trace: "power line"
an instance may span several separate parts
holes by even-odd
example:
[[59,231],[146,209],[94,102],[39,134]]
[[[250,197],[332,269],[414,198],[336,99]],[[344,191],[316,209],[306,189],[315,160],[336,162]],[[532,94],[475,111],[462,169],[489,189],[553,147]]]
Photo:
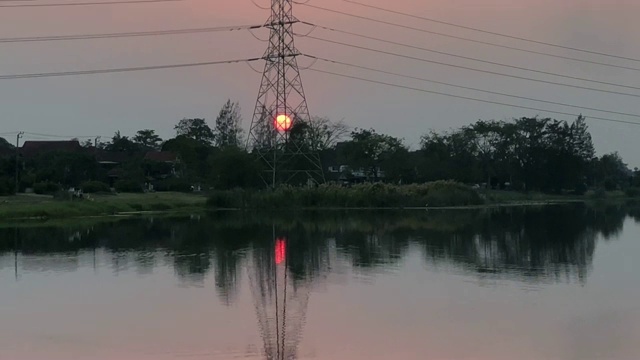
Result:
[[566,46],[520,37],[510,35],[481,29],[462,25],[443,21],[416,15],[380,7],[372,5],[366,4],[351,0],[343,0],[343,1],[365,7],[371,8],[382,11],[387,12],[436,23],[478,32],[517,40],[558,48],[592,54],[609,57],[626,60],[637,62],[640,62],[640,59],[621,56],[590,50]]
[[90,39],[120,38],[127,37],[136,37],[185,34],[230,31],[259,29],[264,27],[264,25],[240,25],[238,26],[208,27],[204,28],[179,29],[152,31],[131,32],[113,33],[91,34],[61,35],[53,36],[20,37],[0,38],[0,43],[40,42],[55,41],[81,40]]
[[595,61],[560,55],[506,45],[459,36],[424,29],[368,17],[337,10],[330,9],[313,5],[304,5],[312,8],[356,18],[373,22],[416,31],[449,38],[475,43],[527,53],[535,54],[550,57],[573,61],[622,69],[636,71],[640,71],[640,68],[631,67]]
[[[407,86],[390,83],[349,75],[311,68],[307,70],[336,76],[363,81],[365,82],[389,86],[409,90],[439,95],[461,99],[504,106],[524,109],[562,115],[566,116],[577,117],[581,114],[574,114],[531,107],[505,103],[457,95]],[[635,125],[640,125],[640,122],[627,121],[615,119],[596,117],[589,117],[589,119]]]
[[367,47],[350,44],[337,41],[320,38],[313,36],[306,36],[308,38],[325,42],[368,51],[384,54],[397,57],[445,66],[478,72],[530,81],[555,85],[560,86],[606,93],[636,97],[640,97],[640,94],[635,94],[615,91],[570,84],[563,83],[539,79],[522,76],[508,74],[470,67],[451,64],[422,58],[399,54]]
[[181,2],[186,0],[127,0],[123,1],[102,1],[88,2],[66,3],[38,3],[16,4],[0,4],[0,8],[14,8],[37,7],[55,7],[78,6],[84,6],[107,5],[114,5],[137,4],[166,3],[171,2]]
[[453,84],[429,79],[392,72],[359,65],[340,61],[323,58],[305,54],[303,55],[312,59],[345,66],[399,77],[448,86],[458,88],[502,96],[544,103],[569,107],[579,109],[588,110],[640,118],[640,115],[636,114],[613,111],[581,106],[551,101],[544,100],[504,93]]
[[[577,77],[539,70],[517,66],[491,61],[454,54],[422,47],[412,45],[394,41],[387,40],[379,38],[333,28],[321,26],[309,23],[304,24],[315,26],[327,30],[354,36],[386,43],[419,50],[444,55],[483,63],[536,73],[553,76],[594,83],[632,89],[636,90],[640,90],[640,87],[630,86],[584,78]],[[307,34],[305,37],[309,37]]]
[[4,75],[0,75],[0,80],[26,79],[31,78],[57,77],[68,76],[89,75],[111,73],[116,73],[153,70],[168,69],[195,67],[213,65],[247,62],[252,62],[262,60],[262,58],[250,58],[248,59],[242,59],[218,61],[191,63],[177,64],[150,66],[104,69],[60,72],[38,73],[20,74]]
[[64,139],[70,139],[77,138],[77,139],[94,138],[101,136],[99,135],[73,135],[75,136],[67,135],[62,135],[44,134],[40,133],[24,132],[24,134],[39,137],[55,138]]

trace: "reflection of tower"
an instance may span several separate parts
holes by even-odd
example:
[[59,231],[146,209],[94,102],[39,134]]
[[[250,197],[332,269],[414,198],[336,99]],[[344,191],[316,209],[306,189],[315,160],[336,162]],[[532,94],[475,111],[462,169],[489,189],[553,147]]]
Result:
[[301,336],[305,320],[310,288],[308,283],[295,281],[288,266],[289,255],[286,238],[275,238],[268,252],[263,249],[254,249],[252,253],[252,262],[249,266],[249,279],[264,347],[264,355],[266,360],[291,360],[297,358],[297,349]]
[[293,24],[298,22],[293,13],[293,0],[271,0],[271,15],[264,27],[270,28],[269,45],[263,58],[266,62],[249,133],[248,144],[266,167],[263,179],[267,185],[275,186],[277,182],[298,182],[310,180],[322,182],[324,177],[319,155],[304,146],[299,136],[294,136],[296,124],[308,122],[310,118],[297,60],[300,54],[294,44]]

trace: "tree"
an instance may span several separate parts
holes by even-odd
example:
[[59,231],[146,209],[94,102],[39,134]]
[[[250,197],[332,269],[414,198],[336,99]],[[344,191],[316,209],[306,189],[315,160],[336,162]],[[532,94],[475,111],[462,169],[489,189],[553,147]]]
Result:
[[116,131],[113,137],[111,142],[105,145],[105,150],[112,152],[123,152],[133,154],[139,151],[140,149],[139,145],[129,139],[129,137],[121,135],[120,131]]
[[364,170],[371,179],[378,180],[383,164],[397,152],[405,148],[401,140],[391,136],[377,133],[372,129],[367,130],[363,129],[357,129],[351,133],[352,140],[346,144],[341,154],[352,168],[360,168]]
[[241,133],[242,135],[240,108],[238,102],[232,103],[230,99],[227,101],[220,111],[216,120],[214,132],[215,136],[215,145],[220,148],[229,147],[239,147],[241,143]]
[[182,135],[166,141],[162,147],[162,151],[170,151],[179,155],[186,174],[191,180],[199,180],[205,178],[209,173],[209,167],[207,163],[207,159],[211,151],[211,147],[190,137]]
[[212,129],[206,123],[205,119],[201,119],[197,118],[193,119],[186,119],[186,118],[179,121],[179,123],[173,128],[177,131],[177,136],[184,136],[195,140],[203,144],[207,145],[211,145],[215,139],[215,135]]
[[151,150],[158,150],[162,141],[161,137],[156,134],[154,130],[148,129],[140,130],[134,135],[133,141],[138,144],[141,148]]
[[237,147],[229,146],[213,150],[208,160],[210,170],[209,177],[212,185],[218,189],[247,188],[254,188],[261,185],[259,165],[255,160],[254,156]]
[[599,186],[604,186],[606,190],[614,190],[620,187],[624,187],[629,184],[629,180],[632,175],[632,171],[628,169],[628,167],[618,153],[614,151],[614,153],[604,155],[599,159],[592,161],[594,182]]
[[292,136],[296,135],[301,145],[312,151],[319,152],[333,148],[335,145],[349,133],[348,127],[343,121],[333,122],[328,118],[324,117],[313,117],[308,121],[298,121],[294,124],[294,128],[291,130]]
[[4,138],[2,137],[0,137],[0,149],[12,149],[15,147],[11,143]]

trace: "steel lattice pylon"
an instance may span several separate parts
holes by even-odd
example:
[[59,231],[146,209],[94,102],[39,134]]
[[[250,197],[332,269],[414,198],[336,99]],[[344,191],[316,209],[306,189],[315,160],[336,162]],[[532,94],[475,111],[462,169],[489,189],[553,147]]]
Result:
[[[247,148],[252,150],[266,167],[262,177],[266,184],[274,187],[279,183],[302,183],[312,180],[317,183],[325,181],[319,154],[306,148],[303,141],[290,130],[295,130],[298,123],[311,121],[298,65],[297,58],[300,54],[295,47],[293,25],[299,21],[293,15],[293,0],[271,0],[271,15],[264,27],[270,28],[269,45],[264,55],[265,66],[247,142]],[[291,120],[286,129],[278,128],[275,120],[279,115]]]

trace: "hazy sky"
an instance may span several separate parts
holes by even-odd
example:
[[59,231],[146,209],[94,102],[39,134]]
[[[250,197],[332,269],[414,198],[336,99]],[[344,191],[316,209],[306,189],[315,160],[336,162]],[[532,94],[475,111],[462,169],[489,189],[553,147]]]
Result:
[[[183,117],[204,117],[212,121],[227,98],[240,101],[245,128],[250,122],[260,77],[244,63],[184,69],[74,77],[15,80],[0,80],[0,133],[22,130],[46,134],[111,136],[116,129],[127,135],[143,128],[154,128],[164,137],[174,136],[173,125]],[[367,3],[446,21],[532,39],[640,59],[637,37],[640,27],[635,18],[640,11],[640,0],[485,0],[421,0],[360,0]],[[404,138],[409,145],[417,146],[420,134],[432,129],[440,130],[468,124],[478,119],[497,119],[550,114],[474,102],[376,85],[305,71],[303,80],[312,114],[345,120],[352,127],[370,127]],[[266,45],[246,31],[167,36],[59,42],[0,43],[0,75],[137,66],[235,59],[262,55]],[[264,23],[269,13],[256,7],[248,0],[187,0],[183,2],[139,5],[23,8],[0,8],[0,38],[13,37],[157,30]],[[296,43],[302,52],[357,64],[451,83],[518,95],[615,111],[640,114],[637,98],[548,85],[392,57],[302,38]],[[296,14],[302,20],[431,49],[573,76],[639,87],[640,72],[588,64],[529,54],[401,29],[297,5]],[[311,0],[311,4],[440,32],[540,51],[639,68],[640,62],[619,60],[522,42],[390,14],[336,0]],[[638,90],[582,82],[499,67],[332,33],[317,28],[313,35],[428,59],[517,75],[638,94]],[[631,166],[640,166],[639,126],[593,121],[589,122],[599,154],[618,150]],[[319,63],[314,67],[425,89],[572,113],[581,112],[575,109],[512,99]],[[640,118],[586,111],[582,114],[640,122]],[[267,30],[258,30],[256,35],[265,39]],[[255,0],[268,7],[268,0]],[[309,61],[301,59],[301,66],[309,65]]]

